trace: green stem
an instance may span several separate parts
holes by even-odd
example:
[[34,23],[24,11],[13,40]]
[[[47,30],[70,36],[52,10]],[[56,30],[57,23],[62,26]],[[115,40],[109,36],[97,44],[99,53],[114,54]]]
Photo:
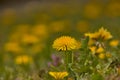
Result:
[[73,53],[72,52],[66,51],[65,54],[65,59],[66,69],[69,73],[70,72],[69,65],[69,64],[73,63]]

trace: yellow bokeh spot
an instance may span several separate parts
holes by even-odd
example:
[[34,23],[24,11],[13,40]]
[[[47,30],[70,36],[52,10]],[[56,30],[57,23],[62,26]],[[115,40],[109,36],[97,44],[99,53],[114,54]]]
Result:
[[37,24],[39,25],[35,25],[31,30],[32,33],[42,39],[46,39],[48,37],[48,33],[47,26],[43,24]]
[[91,3],[87,4],[86,4],[84,8],[84,16],[91,19],[96,19],[96,18],[100,17],[101,11],[101,7],[99,5]]
[[6,43],[4,47],[5,51],[10,52],[16,53],[20,53],[22,50],[22,49],[19,44],[20,43],[13,42],[10,42]]
[[33,44],[38,42],[39,41],[38,37],[37,37],[34,35],[28,34],[24,34],[21,40],[22,43],[27,44]]
[[80,21],[76,24],[78,25],[76,26],[78,31],[81,32],[87,32],[89,29],[89,23],[86,21]]
[[119,42],[118,40],[114,40],[110,41],[109,45],[113,47],[114,47],[118,46]]
[[96,51],[96,53],[100,53],[104,52],[104,48],[103,47],[99,47]]
[[15,62],[17,64],[27,64],[32,62],[32,58],[31,57],[26,55],[24,55],[16,57]]
[[105,54],[103,53],[101,53],[97,56],[101,59],[104,59],[105,58]]

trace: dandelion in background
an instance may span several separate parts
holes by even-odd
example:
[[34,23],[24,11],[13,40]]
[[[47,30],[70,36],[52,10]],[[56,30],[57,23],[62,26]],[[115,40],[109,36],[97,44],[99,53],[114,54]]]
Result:
[[45,40],[48,36],[48,30],[46,25],[44,24],[39,24],[35,25],[31,30],[31,33],[36,36],[43,40]]
[[119,42],[118,40],[114,40],[110,41],[109,45],[113,47],[114,47],[118,46]]
[[80,47],[80,43],[73,38],[68,36],[64,36],[57,38],[54,42],[52,46],[54,46],[52,47],[59,51],[64,51],[78,49]]
[[101,16],[101,12],[102,8],[99,4],[95,3],[88,3],[90,4],[86,4],[83,11],[84,14],[82,15],[86,17],[86,18],[95,19],[99,18]]
[[[60,32],[64,30],[65,28],[65,22],[63,21],[55,21],[51,23],[50,26],[50,31],[53,32]],[[57,26],[57,27],[56,28],[56,26]]]
[[87,32],[89,29],[89,25],[90,25],[88,21],[82,20],[84,21],[79,21],[76,25],[76,27],[78,31],[84,33],[82,32]]
[[94,46],[93,46],[89,47],[89,48],[92,54],[97,56],[98,58],[103,59],[107,58],[111,58],[112,56],[110,52],[106,52],[106,50],[102,47],[98,46],[100,47]]
[[85,36],[87,36],[91,39],[96,40],[102,40],[102,41],[111,39],[112,37],[111,33],[107,31],[108,30],[103,28],[103,27],[101,28],[100,28],[98,32],[90,33],[86,33]]
[[24,55],[16,57],[15,62],[17,64],[27,64],[32,62],[32,58],[31,57],[26,55]]
[[6,43],[4,47],[5,51],[14,53],[18,53],[22,52],[22,49],[20,45],[18,44],[20,43],[14,42],[10,42]]
[[101,53],[97,56],[101,59],[104,59],[105,57],[105,53]]
[[29,45],[34,44],[40,41],[39,40],[35,35],[28,34],[24,34],[21,41],[23,44],[28,44]]
[[105,51],[103,47],[100,47],[92,46],[89,48],[93,54],[97,54],[101,53]]
[[68,76],[68,72],[49,72],[49,76],[50,75],[56,80],[60,80],[64,79],[64,77]]
[[[111,39],[112,37],[111,33],[106,30],[108,29],[104,29],[102,26],[97,32],[91,33],[85,33],[85,36],[88,37],[89,37],[89,41],[88,44],[91,45],[95,44],[100,42],[100,43],[105,41]],[[103,45],[103,44],[104,43],[100,44]]]

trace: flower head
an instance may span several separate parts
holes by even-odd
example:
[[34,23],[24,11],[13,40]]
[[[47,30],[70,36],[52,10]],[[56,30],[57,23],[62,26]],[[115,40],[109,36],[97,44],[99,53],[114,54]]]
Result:
[[54,48],[60,51],[60,50],[64,51],[69,50],[78,49],[80,46],[80,42],[76,41],[74,38],[67,36],[63,36],[61,37],[56,39],[53,44],[53,48]]
[[61,80],[65,77],[68,76],[68,72],[49,72],[49,76],[50,75],[56,79],[54,80]]
[[104,59],[105,57],[105,53],[101,53],[97,56],[101,59]]
[[114,40],[110,41],[109,45],[113,47],[114,47],[118,46],[119,42],[118,40]]
[[17,65],[18,64],[24,64],[31,63],[32,62],[32,58],[31,57],[26,55],[24,55],[16,57],[15,61]]
[[110,32],[107,31],[107,29],[104,29],[103,27],[99,29],[98,34],[99,32],[99,36],[100,38],[100,35],[103,40],[107,40],[112,38],[112,34],[111,36]]
[[7,52],[9,52],[18,53],[22,51],[22,49],[19,44],[20,43],[14,42],[9,42],[5,44],[5,47],[4,47]]
[[90,33],[86,33],[85,36],[87,36],[91,39],[96,40],[103,40],[101,41],[106,40],[113,38],[111,37],[113,36],[109,33],[111,32],[109,32],[105,29],[103,27],[101,28],[100,28],[98,32]]
[[21,41],[25,44],[33,44],[38,42],[40,40],[34,35],[28,34],[24,34],[22,40]]
[[91,46],[89,49],[91,50],[92,54],[99,54],[105,51],[103,47]]

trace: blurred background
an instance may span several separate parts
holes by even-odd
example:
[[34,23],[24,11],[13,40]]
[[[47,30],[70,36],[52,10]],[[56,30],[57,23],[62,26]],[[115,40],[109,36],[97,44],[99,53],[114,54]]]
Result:
[[46,67],[48,63],[51,59],[51,54],[57,53],[52,48],[52,46],[53,40],[60,36],[65,35],[73,36],[74,37],[79,40],[83,37],[84,33],[89,32],[91,32],[103,26],[103,27],[108,29],[116,39],[120,39],[120,28],[119,30],[120,24],[120,0],[0,0],[0,64],[1,64],[0,68],[2,76],[6,76],[6,72],[3,71],[9,71],[8,67],[14,71],[16,68],[16,66],[31,70],[34,69],[34,70],[39,68]]

